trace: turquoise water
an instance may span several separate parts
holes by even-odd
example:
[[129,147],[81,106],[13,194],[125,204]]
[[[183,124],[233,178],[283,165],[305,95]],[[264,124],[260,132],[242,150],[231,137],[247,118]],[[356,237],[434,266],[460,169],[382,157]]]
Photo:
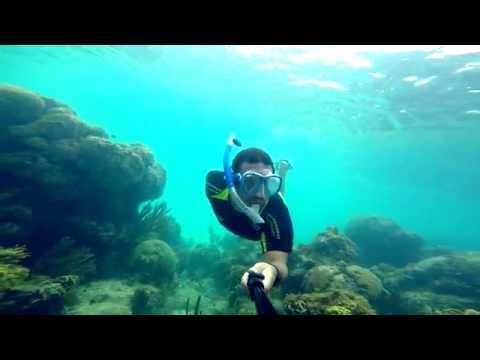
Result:
[[102,127],[120,142],[141,142],[150,147],[158,160],[166,169],[168,179],[163,198],[167,201],[185,236],[199,242],[207,241],[210,225],[221,232],[204,193],[204,178],[208,170],[221,167],[225,141],[229,134],[235,133],[244,145],[264,148],[275,160],[289,159],[295,168],[287,177],[286,199],[293,219],[296,244],[308,242],[329,224],[337,224],[341,230],[352,216],[359,214],[376,214],[390,218],[403,227],[424,237],[428,243],[458,248],[479,249],[480,177],[479,163],[480,143],[480,50],[464,47],[417,47],[413,49],[393,47],[311,47],[153,46],[0,46],[0,82],[20,86],[65,102],[74,109],[82,120]]

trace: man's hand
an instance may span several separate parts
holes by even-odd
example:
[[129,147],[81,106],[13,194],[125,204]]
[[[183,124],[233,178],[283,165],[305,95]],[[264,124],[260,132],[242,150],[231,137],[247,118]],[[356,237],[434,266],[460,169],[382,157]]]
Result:
[[[264,288],[265,293],[269,292],[273,286],[274,283],[277,276],[277,271],[274,266],[264,262],[259,262],[249,269],[255,272],[260,273],[264,275],[264,279],[262,280]],[[248,291],[247,283],[249,274],[245,272],[241,279],[241,283],[244,288]]]
[[293,167],[288,160],[280,160],[278,163],[278,170],[280,174],[286,174],[288,170],[294,169],[293,168]]

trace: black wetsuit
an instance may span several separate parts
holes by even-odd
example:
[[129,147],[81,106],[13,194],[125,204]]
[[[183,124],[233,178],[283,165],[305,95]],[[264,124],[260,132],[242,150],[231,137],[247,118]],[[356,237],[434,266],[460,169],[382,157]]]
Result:
[[293,243],[293,227],[290,215],[287,207],[281,195],[277,194],[271,197],[267,205],[260,215],[265,220],[265,224],[258,224],[259,228],[255,229],[250,219],[244,214],[235,210],[231,203],[223,171],[211,171],[207,174],[206,181],[206,194],[218,219],[223,226],[233,233],[243,238],[256,241],[265,240],[261,242],[263,252],[275,250],[286,252],[288,253],[292,251]]

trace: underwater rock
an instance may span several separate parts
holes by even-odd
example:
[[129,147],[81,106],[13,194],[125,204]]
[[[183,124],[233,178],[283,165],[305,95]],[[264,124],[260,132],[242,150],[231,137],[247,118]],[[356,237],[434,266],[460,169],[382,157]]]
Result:
[[[20,88],[9,86],[0,86],[0,245],[12,246],[26,243],[31,256],[24,265],[34,268],[32,277],[29,269],[19,264],[6,266],[12,279],[29,283],[31,279],[38,279],[37,274],[56,276],[64,274],[76,274],[82,280],[87,280],[98,273],[118,275],[121,270],[129,271],[128,265],[132,258],[132,248],[142,240],[160,239],[173,243],[180,241],[180,227],[172,216],[162,216],[159,222],[160,231],[144,239],[136,227],[139,217],[138,208],[141,203],[162,195],[166,180],[166,170],[154,160],[153,152],[141,144],[120,144],[110,141],[104,130],[82,121],[72,109],[62,102],[35,94]],[[162,274],[168,278],[175,270],[170,261],[166,259]],[[160,266],[142,264],[153,272],[160,271]],[[164,251],[167,259],[173,258]],[[141,263],[142,255],[135,260]],[[64,241],[70,238],[76,241]]]
[[336,226],[330,226],[325,230],[317,235],[311,244],[297,246],[289,257],[289,269],[291,272],[297,270],[302,271],[307,271],[318,265],[342,266],[353,263],[357,257],[357,252],[355,243],[343,235],[339,233]]
[[78,278],[74,276],[68,275],[55,278],[51,278],[43,276],[30,276],[29,269],[20,264],[22,261],[30,256],[25,246],[19,246],[10,248],[0,247],[0,314],[58,314],[62,312],[64,299],[70,289],[77,284]]
[[[375,311],[364,297],[347,290],[333,290],[326,292],[318,292],[302,294],[288,294],[284,299],[284,307],[287,314],[300,315],[324,315],[331,314],[336,309],[332,309],[332,306],[341,307],[343,312],[349,312],[353,315],[374,315]],[[336,310],[340,310],[338,307]]]
[[294,270],[289,270],[289,274],[287,278],[283,282],[281,285],[281,288],[284,294],[293,293],[298,293],[302,292],[304,279],[307,271],[301,268],[295,268]]
[[0,85],[0,126],[7,125],[25,124],[37,120],[43,112],[45,108],[45,101],[39,96],[31,92],[15,86],[7,85]]
[[178,260],[175,253],[166,242],[159,240],[146,240],[136,246],[133,253],[131,262],[132,268],[139,276],[143,280],[159,284],[172,282],[175,273]]
[[[95,136],[88,136],[80,143],[80,151],[82,155],[77,164],[78,167],[86,177],[95,179],[97,186],[105,190],[114,189],[116,193],[127,190],[135,197],[135,203],[139,203],[145,200],[157,198],[162,195],[166,174],[164,169],[154,162],[153,154],[145,147],[137,144],[128,145],[113,143],[107,139]],[[107,173],[109,176],[98,177],[98,173]]]
[[384,292],[384,288],[380,279],[373,273],[367,269],[361,267],[356,265],[351,265],[346,268],[346,272],[353,280],[356,286],[356,291],[370,300],[375,300],[379,298]]
[[64,171],[62,167],[51,163],[44,157],[38,154],[25,152],[5,153],[0,154],[0,174],[11,181],[17,181],[23,183],[32,183],[36,185],[40,191],[47,191],[53,187],[68,187],[75,184],[80,180],[70,171]]
[[356,244],[346,236],[339,234],[338,230],[336,226],[329,226],[326,230],[318,234],[312,242],[311,247],[317,258],[322,258],[325,262],[325,259],[331,259],[333,264],[338,261],[343,261],[347,263],[353,262],[358,257]]
[[469,298],[451,295],[439,294],[427,291],[405,291],[398,296],[396,313],[400,314],[421,315],[444,314],[448,309],[464,309],[476,307],[480,306],[478,299],[477,300]]
[[42,255],[42,257],[35,262],[33,266],[33,270],[35,273],[44,274],[50,276],[57,276],[69,274],[76,275],[81,282],[88,279],[95,275],[96,271],[96,260],[94,255],[89,248],[76,246],[75,241],[69,237],[63,237],[52,249]]
[[453,249],[445,248],[447,247],[437,246],[431,246],[423,248],[422,248],[419,255],[419,260],[433,257],[449,255],[453,255],[455,253]]
[[295,248],[289,256],[289,270],[293,270],[297,269],[307,271],[315,266],[319,264],[325,263],[319,259],[313,259],[312,254],[311,247],[307,245],[301,245]]
[[309,270],[305,275],[302,285],[302,292],[309,293],[336,290],[347,290],[362,295],[370,301],[375,301],[386,295],[386,291],[383,286],[382,282],[377,276],[367,269],[356,265],[341,265],[337,266],[331,265],[319,265]]
[[404,268],[388,272],[383,274],[384,282],[384,286],[393,293],[399,293],[406,290],[415,289],[424,289],[438,293],[469,297],[480,298],[480,254],[471,253],[473,254],[459,254],[435,257],[424,259],[416,263],[411,264]]
[[69,290],[77,284],[77,277],[68,275],[52,279],[47,277],[35,277],[0,292],[0,313],[9,314],[61,314],[63,311],[64,301]]
[[435,311],[434,314],[435,315],[480,315],[480,312],[473,309],[463,309],[465,310],[459,309],[452,309],[448,308],[439,311]]
[[[119,254],[118,259],[129,257],[125,253],[137,242],[141,234],[135,232],[135,225],[138,220],[138,206],[143,202],[162,195],[166,180],[166,170],[155,161],[151,151],[141,144],[124,145],[111,142],[104,130],[82,121],[73,110],[59,101],[41,96],[19,88],[8,86],[0,86],[0,245],[27,244],[34,262],[47,251],[51,250],[64,236],[74,237],[80,248],[90,248],[96,256],[99,264],[104,264],[104,259],[111,253]],[[169,240],[179,237],[180,227],[170,216],[163,227],[164,231],[155,237]],[[69,254],[64,262],[72,259]]]
[[29,269],[20,264],[22,261],[30,256],[25,246],[17,246],[15,247],[0,247],[0,292],[13,287],[25,281],[29,275]]
[[9,129],[9,135],[19,138],[24,138],[39,137],[47,142],[58,140],[80,138],[88,136],[92,136],[107,137],[106,133],[101,129],[87,124],[79,119],[69,108],[53,108],[49,110],[37,120],[26,125],[11,126]]
[[351,219],[348,223],[345,230],[346,235],[358,245],[361,261],[369,266],[380,263],[387,263],[396,266],[403,266],[419,259],[421,248],[423,244],[423,239],[418,235],[405,231],[398,225],[391,220],[377,216],[361,216]]
[[303,292],[318,292],[327,289],[330,285],[333,279],[334,275],[338,272],[338,268],[331,266],[325,265],[321,265],[313,268],[308,271],[305,275],[304,281],[302,286]]
[[136,288],[130,302],[131,306],[131,311],[132,315],[146,315],[155,314],[158,310],[164,306],[165,302],[165,294],[160,290],[152,286],[141,286],[143,287]]

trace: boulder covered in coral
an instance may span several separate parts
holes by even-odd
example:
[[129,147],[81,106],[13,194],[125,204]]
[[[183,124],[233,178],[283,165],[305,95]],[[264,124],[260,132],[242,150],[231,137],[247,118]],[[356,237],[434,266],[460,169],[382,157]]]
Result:
[[311,269],[305,274],[302,287],[304,292],[314,292],[323,291],[330,287],[331,284],[335,275],[339,273],[338,267],[327,265],[320,265]]
[[358,255],[356,244],[346,236],[339,233],[338,228],[334,225],[328,227],[325,231],[319,233],[312,242],[311,247],[317,259],[320,258],[324,261],[328,259],[333,263],[340,261],[351,263],[355,261]]
[[346,236],[340,233],[335,225],[331,225],[326,230],[317,234],[310,244],[300,245],[289,255],[289,265],[292,270],[297,269],[301,269],[308,270],[314,266],[322,264],[325,265],[352,264],[358,259],[356,244]]
[[[151,151],[141,144],[121,144],[112,140],[103,129],[83,122],[70,107],[61,102],[15,86],[0,85],[0,246],[27,245],[34,263],[41,258],[47,262],[55,247],[64,238],[75,239],[70,244],[76,248],[76,260],[90,264],[89,269],[93,269],[95,260],[102,266],[104,258],[111,254],[135,245],[140,234],[137,224],[142,222],[138,213],[138,207],[142,202],[157,198],[162,195],[166,181],[166,170],[155,161]],[[167,219],[164,233],[171,237],[179,237],[179,228],[171,219]],[[35,271],[51,270],[56,266],[35,266]],[[83,273],[88,269],[84,266]],[[55,256],[62,256],[57,252]]]
[[284,307],[287,314],[296,315],[372,315],[376,314],[375,310],[372,308],[367,299],[362,296],[348,290],[332,290],[325,292],[318,292],[299,294],[288,294],[284,299]]
[[432,257],[413,263],[402,269],[385,269],[378,274],[383,278],[385,286],[395,293],[399,293],[407,290],[416,289],[423,289],[438,293],[477,298],[480,299],[480,253],[466,253]]
[[[36,256],[35,242],[51,241],[58,223],[67,216],[88,218],[97,222],[119,224],[130,222],[135,218],[138,205],[142,202],[162,195],[166,180],[166,171],[155,161],[151,152],[141,144],[128,145],[116,143],[109,139],[105,131],[80,120],[74,111],[62,103],[17,87],[0,85],[0,221],[1,245],[7,246],[22,243],[27,244]],[[74,236],[65,232],[63,236]]]
[[174,279],[178,260],[176,254],[168,244],[161,240],[151,239],[142,242],[136,246],[133,252],[131,260],[131,266],[133,271],[138,274],[139,278],[145,281],[161,285],[170,285]]
[[96,259],[94,255],[88,247],[80,247],[75,245],[75,242],[72,238],[64,237],[50,250],[34,263],[33,269],[36,273],[45,274],[49,276],[58,276],[72,274],[78,277],[82,281],[87,281],[96,275]]
[[480,254],[473,252],[462,253],[458,252],[427,258],[402,268],[397,268],[385,265],[380,265],[370,268],[381,279],[385,287],[391,296],[382,307],[391,313],[412,314],[442,314],[448,309],[457,309],[476,308],[480,307]]
[[29,91],[13,86],[0,86],[0,126],[17,125],[21,125],[29,123],[38,119],[45,109],[46,105],[46,101],[41,97]]
[[22,262],[29,256],[25,246],[19,246],[10,248],[0,247],[0,314],[58,314],[62,313],[65,298],[69,290],[77,283],[78,279],[76,276],[66,275],[54,278],[50,278],[46,276],[31,276],[29,269],[23,266]]
[[371,302],[375,302],[387,294],[380,279],[373,273],[367,269],[356,265],[343,266],[339,265],[319,265],[306,272],[302,283],[301,292],[308,293],[344,289],[354,292],[363,296]]
[[[12,247],[25,244],[31,256],[17,264],[0,265],[1,269],[8,269],[9,283],[8,301],[27,312],[34,312],[39,309],[29,309],[29,300],[41,303],[35,296],[42,296],[53,300],[43,292],[53,293],[52,289],[56,288],[59,295],[61,286],[55,279],[73,275],[81,281],[90,280],[100,273],[117,275],[122,269],[126,271],[132,250],[140,241],[152,238],[151,230],[173,242],[180,238],[180,226],[167,213],[158,213],[146,223],[137,210],[142,203],[161,197],[166,183],[166,170],[155,160],[151,151],[141,144],[121,144],[111,139],[103,129],[86,123],[67,104],[15,86],[0,85],[0,247]],[[153,266],[149,270],[161,271]],[[42,311],[49,311],[43,304]],[[167,260],[166,268],[172,268]]]
[[69,291],[76,285],[78,280],[75,276],[66,275],[55,278],[43,277],[45,276],[34,277],[28,280],[0,292],[0,313],[11,314],[62,314],[63,312],[65,299]]
[[350,220],[347,224],[344,233],[358,245],[361,262],[369,266],[381,263],[386,263],[395,266],[404,266],[419,259],[421,249],[423,245],[423,239],[418,235],[405,230],[391,220],[380,216],[359,216]]
[[443,315],[447,314],[452,315],[458,315],[463,314],[465,310],[461,311],[460,309],[464,309],[479,308],[480,305],[477,299],[472,298],[462,297],[454,295],[441,294],[429,291],[413,290],[400,293],[393,308],[395,313],[399,314],[420,315]]

